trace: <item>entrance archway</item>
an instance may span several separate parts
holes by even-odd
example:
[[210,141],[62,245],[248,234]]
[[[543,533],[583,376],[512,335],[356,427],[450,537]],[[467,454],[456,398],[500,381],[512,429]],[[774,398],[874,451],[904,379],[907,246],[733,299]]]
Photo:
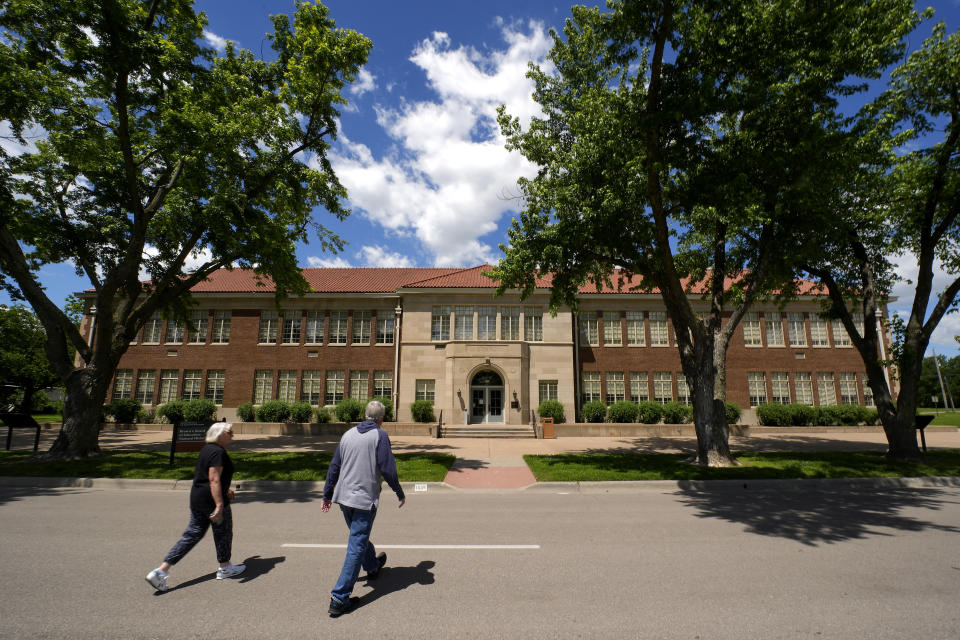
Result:
[[470,424],[487,423],[504,423],[504,386],[502,378],[495,371],[486,370],[476,373],[470,383]]

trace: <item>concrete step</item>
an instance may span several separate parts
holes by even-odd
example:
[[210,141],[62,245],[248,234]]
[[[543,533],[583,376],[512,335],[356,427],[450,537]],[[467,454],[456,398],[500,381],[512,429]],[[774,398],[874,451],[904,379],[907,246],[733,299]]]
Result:
[[446,438],[536,438],[535,431],[531,425],[516,425],[492,426],[479,424],[477,425],[444,425],[441,429],[441,437]]

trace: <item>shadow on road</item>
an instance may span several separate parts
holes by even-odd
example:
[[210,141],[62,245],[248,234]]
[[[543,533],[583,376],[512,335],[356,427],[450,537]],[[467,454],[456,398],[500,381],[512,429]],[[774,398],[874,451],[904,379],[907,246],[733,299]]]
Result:
[[403,590],[414,585],[432,585],[435,581],[435,576],[431,570],[435,565],[434,561],[425,560],[414,566],[387,566],[382,569],[377,579],[366,583],[372,586],[372,591],[361,597],[357,604],[357,608],[369,605],[378,599],[395,592]]
[[266,558],[262,558],[258,555],[254,555],[244,560],[242,564],[246,565],[246,570],[237,580],[242,583],[250,582],[258,577],[266,574],[273,570],[277,564],[284,562],[286,560],[285,556]]
[[958,533],[960,528],[919,518],[903,511],[922,509],[936,511],[946,504],[956,502],[953,496],[939,489],[925,489],[852,487],[845,485],[829,488],[821,486],[792,489],[753,487],[747,482],[739,490],[728,487],[684,489],[677,493],[681,501],[697,511],[697,518],[716,518],[744,525],[748,533],[785,538],[812,546],[875,536],[890,536],[900,532],[917,532],[930,529]]

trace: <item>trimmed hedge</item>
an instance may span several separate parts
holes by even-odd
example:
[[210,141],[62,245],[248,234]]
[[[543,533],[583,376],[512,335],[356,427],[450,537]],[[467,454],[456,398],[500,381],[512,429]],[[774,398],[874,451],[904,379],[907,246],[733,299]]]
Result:
[[138,414],[142,409],[142,405],[138,400],[131,398],[122,398],[114,401],[107,405],[104,409],[105,414],[113,417],[116,423],[131,423],[135,422]]
[[607,409],[606,405],[600,401],[593,401],[583,404],[582,411],[584,422],[597,423],[603,422],[606,417]]
[[725,408],[727,424],[732,425],[738,423],[742,414],[741,409],[736,403],[730,402],[726,402]]
[[187,401],[183,400],[174,400],[158,407],[156,413],[157,418],[163,418],[171,424],[173,424],[185,421]]
[[434,409],[432,401],[427,400],[419,400],[412,403],[410,407],[414,421],[423,423],[435,421]]
[[693,413],[692,406],[676,402],[669,402],[663,405],[663,422],[666,424],[682,424],[691,422]]
[[265,403],[256,409],[257,420],[261,422],[284,422],[290,415],[290,408],[287,402],[276,400],[272,400]]
[[256,410],[252,402],[248,402],[242,404],[237,407],[237,414],[241,421],[246,422],[254,422],[256,418]]
[[393,403],[391,399],[383,396],[379,396],[371,399],[381,402],[384,406],[385,409],[384,420],[388,422],[394,420],[393,409]]
[[638,421],[647,424],[656,424],[660,422],[663,414],[663,405],[654,401],[642,401],[637,403],[638,409]]
[[313,407],[307,402],[297,402],[295,403],[291,403],[289,407],[290,418],[295,422],[302,423],[306,423],[311,420],[313,413]]
[[537,413],[542,418],[552,418],[555,423],[562,423],[565,419],[564,409],[563,404],[556,400],[545,400],[538,405]]
[[620,401],[610,405],[607,409],[607,421],[614,423],[632,423],[636,421],[639,409],[636,403],[628,401]]
[[364,419],[365,403],[353,398],[346,398],[334,406],[334,413],[340,422],[359,422]]
[[212,400],[203,398],[196,398],[188,401],[185,408],[184,415],[185,421],[192,422],[205,422],[215,420],[217,412],[217,406]]
[[315,421],[320,424],[326,424],[332,422],[333,417],[329,409],[323,406],[319,406],[314,410]]
[[809,425],[826,426],[853,426],[861,424],[876,424],[878,416],[877,412],[859,405],[849,404],[815,407],[798,403],[791,404],[763,403],[756,408],[757,416],[761,425],[770,426],[805,426]]

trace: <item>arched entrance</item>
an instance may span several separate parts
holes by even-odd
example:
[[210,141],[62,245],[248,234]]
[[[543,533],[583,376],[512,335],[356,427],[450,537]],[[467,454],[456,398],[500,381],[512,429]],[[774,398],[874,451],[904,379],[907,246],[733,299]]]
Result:
[[504,423],[504,386],[502,378],[495,371],[485,370],[475,374],[470,384],[470,424],[487,423]]

